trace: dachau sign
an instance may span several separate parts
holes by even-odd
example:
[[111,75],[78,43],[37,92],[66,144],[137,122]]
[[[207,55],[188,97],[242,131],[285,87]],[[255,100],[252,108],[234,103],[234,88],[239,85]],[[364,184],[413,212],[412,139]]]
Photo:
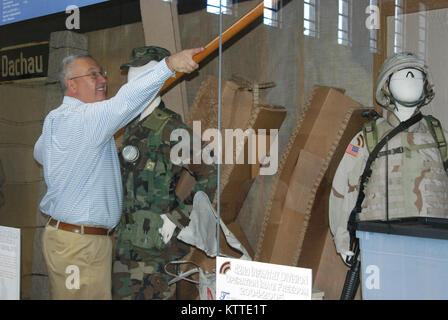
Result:
[[31,44],[23,45],[23,46],[0,49],[1,68],[0,75],[0,82],[19,80],[43,77],[47,76],[49,52],[49,45],[47,41],[43,43]]

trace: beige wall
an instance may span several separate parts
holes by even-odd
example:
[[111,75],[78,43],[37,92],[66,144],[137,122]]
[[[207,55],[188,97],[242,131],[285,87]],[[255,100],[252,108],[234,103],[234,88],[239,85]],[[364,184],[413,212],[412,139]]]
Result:
[[133,48],[144,45],[144,37],[142,23],[136,23],[87,33],[88,39],[88,49],[90,53],[108,73],[108,90],[107,94],[108,98],[114,96],[120,87],[127,82],[127,75],[126,71],[121,71],[119,66],[128,61],[130,57]]
[[[0,85],[0,156],[6,177],[5,185],[2,189],[7,203],[0,210],[0,225],[15,227],[20,227],[22,231],[22,299],[40,299],[48,297],[48,287],[41,284],[31,293],[31,279],[33,254],[40,249],[39,244],[33,249],[35,231],[43,224],[41,219],[35,215],[39,212],[38,205],[45,187],[42,178],[42,170],[33,157],[33,147],[41,132],[43,120],[47,112],[59,104],[62,95],[54,85],[47,85],[45,79],[38,81],[24,81]],[[132,48],[144,45],[143,29],[141,23],[137,23],[88,33],[88,46],[90,52],[108,72],[108,80],[109,84],[108,97],[113,96],[122,84],[126,82],[126,74],[120,72],[119,66],[129,58]],[[42,266],[38,266],[39,273],[43,273]],[[46,277],[37,276],[41,280]],[[40,241],[38,236],[35,241]]]
[[[410,51],[415,53],[425,60],[432,75],[435,87],[435,96],[432,102],[421,110],[425,114],[431,114],[440,120],[444,128],[448,128],[448,110],[446,107],[448,104],[448,90],[445,89],[448,82],[448,65],[446,62],[446,55],[448,44],[448,36],[446,20],[448,13],[448,9],[437,9],[439,10],[424,11],[400,16],[404,23],[404,38],[402,51]],[[394,26],[394,17],[392,16],[387,19],[388,26],[387,31],[387,52],[388,56],[393,55],[393,48],[395,31]]]
[[337,40],[338,16],[338,0],[321,0],[319,8],[319,38],[305,37],[304,47],[305,79],[305,92],[307,96],[310,92],[313,85],[318,85],[342,88],[346,90],[346,95],[366,106],[372,106],[372,89],[373,55],[370,51],[369,46],[369,31],[365,25],[365,20],[367,16],[364,11],[369,4],[369,0],[360,0],[352,1],[353,5],[351,18],[352,24],[352,46],[338,45]]
[[3,165],[6,178],[5,184],[2,189],[5,197],[5,204],[0,210],[0,225],[21,228],[22,253],[21,268],[22,276],[21,283],[22,299],[28,299],[31,285],[32,259],[36,207],[39,197],[40,184],[42,179],[40,168],[33,158],[33,146],[40,133],[44,114],[46,94],[44,80],[39,81],[26,81],[0,85],[0,158]]

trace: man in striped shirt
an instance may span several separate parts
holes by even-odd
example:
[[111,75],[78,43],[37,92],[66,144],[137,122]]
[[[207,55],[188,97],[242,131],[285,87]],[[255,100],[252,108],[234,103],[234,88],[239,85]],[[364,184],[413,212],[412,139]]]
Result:
[[34,146],[34,157],[43,167],[47,191],[40,203],[41,212],[51,216],[42,236],[43,251],[47,266],[50,283],[50,294],[53,299],[111,299],[111,294],[112,230],[120,220],[122,200],[122,188],[119,162],[113,134],[140,114],[157,94],[166,80],[176,72],[190,73],[199,67],[192,58],[204,48],[197,48],[182,51],[165,58],[154,67],[138,76],[121,87],[117,94],[106,101],[106,79],[97,62],[90,55],[76,55],[65,58],[61,63],[60,81],[64,91],[64,97],[61,106],[49,113],[45,119],[41,135]]

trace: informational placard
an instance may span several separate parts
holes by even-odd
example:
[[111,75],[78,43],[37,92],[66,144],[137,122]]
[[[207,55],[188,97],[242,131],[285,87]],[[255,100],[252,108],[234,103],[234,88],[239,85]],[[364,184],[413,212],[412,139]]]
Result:
[[8,227],[0,226],[0,300],[20,300],[20,229]]
[[34,43],[22,45],[11,48],[0,49],[0,58],[1,62],[0,73],[0,82],[46,77],[47,75],[49,55],[49,46],[48,42],[42,42],[40,43]]
[[7,24],[30,19],[55,13],[61,12],[65,12],[67,7],[75,4],[77,7],[81,7],[107,1],[109,0],[31,0],[0,0],[0,26]]
[[217,257],[216,274],[216,300],[311,300],[312,296],[312,269],[294,267],[265,263],[222,257]]

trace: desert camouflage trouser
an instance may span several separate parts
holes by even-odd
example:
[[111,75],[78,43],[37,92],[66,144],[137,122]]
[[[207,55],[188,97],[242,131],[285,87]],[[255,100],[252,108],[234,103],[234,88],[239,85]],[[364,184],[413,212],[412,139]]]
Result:
[[165,264],[171,261],[180,259],[190,252],[190,247],[176,238],[178,232],[176,232],[163,250],[142,248],[132,245],[130,241],[122,241],[119,237],[116,242],[112,275],[112,299],[117,300],[123,299],[132,300],[167,299],[176,299],[176,288],[175,284],[168,286],[168,282],[173,278],[164,271]]

